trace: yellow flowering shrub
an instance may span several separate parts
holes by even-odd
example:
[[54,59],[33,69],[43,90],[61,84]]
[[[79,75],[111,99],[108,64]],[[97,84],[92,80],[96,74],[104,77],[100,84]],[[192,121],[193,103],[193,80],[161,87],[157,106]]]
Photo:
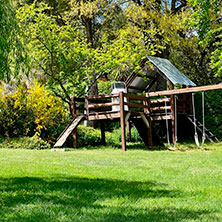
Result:
[[57,137],[64,127],[66,120],[66,111],[63,106],[62,102],[57,98],[53,96],[42,86],[37,82],[32,85],[29,90],[24,84],[17,87],[16,91],[9,93],[5,94],[3,87],[0,87],[0,136],[8,137],[27,136],[32,136],[36,134],[49,142],[54,141]]
[[27,105],[33,109],[36,128],[37,129],[35,129],[38,136],[40,136],[49,140],[54,140],[57,135],[53,132],[58,132],[58,128],[62,128],[66,118],[66,112],[60,99],[59,99],[54,96],[50,95],[50,93],[43,88],[38,82],[35,82],[33,86],[26,92],[28,92],[27,99]]

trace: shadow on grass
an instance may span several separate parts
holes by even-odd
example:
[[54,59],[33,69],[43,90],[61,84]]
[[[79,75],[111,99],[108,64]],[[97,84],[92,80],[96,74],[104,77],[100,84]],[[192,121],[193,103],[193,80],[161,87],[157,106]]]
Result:
[[[187,219],[198,219],[199,217],[209,213],[206,211],[197,211],[184,208],[168,207],[161,207],[161,198],[168,198],[176,202],[176,198],[183,197],[185,194],[177,190],[163,189],[167,185],[155,183],[155,181],[143,182],[132,182],[115,180],[99,179],[93,179],[73,177],[69,178],[44,178],[22,177],[24,178],[4,179],[0,179],[0,219],[6,218],[0,221],[42,221],[97,221],[101,222],[126,221],[140,222],[147,221],[171,221],[183,221]],[[155,208],[148,204],[150,201],[159,202]]]

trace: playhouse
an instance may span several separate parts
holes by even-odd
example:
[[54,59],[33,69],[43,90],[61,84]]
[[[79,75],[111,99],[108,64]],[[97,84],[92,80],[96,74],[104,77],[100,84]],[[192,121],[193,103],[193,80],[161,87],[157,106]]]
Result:
[[[197,138],[197,129],[203,133],[203,140],[206,138],[211,141],[217,141],[217,138],[210,132],[206,130],[205,125],[198,122],[195,117],[194,97],[194,93],[199,91],[203,92],[209,90],[222,89],[222,85],[214,85],[197,87],[194,83],[176,68],[169,60],[152,56],[147,56],[147,60],[152,64],[152,68],[146,69],[141,75],[132,73],[125,82],[118,82],[113,84],[113,93],[109,95],[87,96],[84,98],[72,98],[72,112],[73,120],[61,134],[58,139],[54,147],[61,147],[64,143],[69,135],[73,134],[74,147],[77,147],[77,138],[76,130],[79,124],[84,120],[97,121],[101,121],[101,134],[102,142],[105,143],[105,136],[104,121],[109,120],[113,120],[120,121],[121,129],[122,150],[126,151],[126,139],[130,137],[130,130],[132,123],[136,127],[140,136],[148,148],[152,148],[155,145],[161,145],[162,143],[153,127],[154,122],[159,121],[165,121],[168,143],[176,144],[178,132],[178,124],[181,119],[185,118],[193,124],[195,131],[195,141]],[[178,85],[183,86],[179,89],[174,89]],[[161,85],[161,89],[157,88]]]

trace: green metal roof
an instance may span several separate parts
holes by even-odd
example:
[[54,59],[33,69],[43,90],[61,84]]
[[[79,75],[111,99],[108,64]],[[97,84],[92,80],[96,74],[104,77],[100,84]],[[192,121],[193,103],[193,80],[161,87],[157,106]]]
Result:
[[157,68],[174,84],[180,84],[190,86],[196,86],[196,84],[194,83],[182,73],[172,64],[169,60],[157,57],[151,56],[147,56],[147,57],[151,62]]

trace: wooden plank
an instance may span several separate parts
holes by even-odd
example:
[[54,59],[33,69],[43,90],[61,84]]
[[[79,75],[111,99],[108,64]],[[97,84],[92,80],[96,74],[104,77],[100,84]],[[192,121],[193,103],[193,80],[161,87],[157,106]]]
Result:
[[162,116],[152,116],[152,119],[155,120],[167,120],[171,119],[171,115],[164,115]]
[[125,118],[124,103],[124,93],[122,92],[121,91],[119,95],[120,99],[120,118],[121,130],[121,134],[122,150],[125,151],[126,151],[126,139],[125,124]]
[[56,147],[61,147],[65,142],[68,137],[73,131],[73,130],[77,128],[77,127],[84,118],[85,120],[85,115],[80,115],[82,116],[78,116],[75,120],[74,118],[72,121],[69,125],[62,133],[58,139],[55,145],[53,146]]
[[104,121],[100,121],[101,136],[101,144],[104,145],[106,144],[105,131],[105,126]]
[[127,121],[127,141],[130,142],[131,142],[131,125],[130,121]]
[[119,97],[119,94],[108,94],[110,95],[106,95],[94,96],[88,96],[88,99],[91,100],[103,99],[108,98],[112,98]]
[[146,105],[136,103],[126,102],[124,104],[131,108],[148,108],[148,106]]
[[148,121],[145,115],[143,114],[145,113],[140,113],[142,119],[147,128],[149,129],[150,126]]
[[91,109],[95,108],[108,107],[116,105],[119,105],[121,103],[117,102],[113,102],[111,103],[106,103],[96,104],[92,104],[88,105],[88,108]]
[[126,125],[130,117],[131,113],[130,112],[127,112],[126,116],[125,114],[125,123]]
[[196,92],[208,91],[211,90],[222,89],[222,85],[207,85],[209,86],[204,86],[188,88],[179,89],[173,90],[169,90],[154,92],[147,93],[147,96],[151,97],[154,96],[163,96],[180,94]]
[[166,102],[170,102],[170,98],[165,98],[161,99],[156,99],[150,100],[151,104],[160,103]]
[[132,94],[124,94],[124,95],[127,99],[136,100],[149,101],[149,98],[142,96],[140,96]]
[[171,106],[159,106],[157,107],[150,107],[150,108],[152,111],[161,110],[171,109]]
[[[171,96],[170,107],[171,105],[171,111],[172,127],[172,141],[174,145],[176,141],[175,138],[175,96],[173,93]],[[174,90],[174,86],[170,81],[170,89],[171,91]]]
[[89,115],[88,120],[100,120],[109,119],[120,118],[120,114],[119,112],[117,113],[112,113],[102,114],[94,113],[96,114],[91,114]]
[[87,97],[85,97],[85,104],[86,114],[88,117],[89,113],[89,106],[88,108],[89,102]]

